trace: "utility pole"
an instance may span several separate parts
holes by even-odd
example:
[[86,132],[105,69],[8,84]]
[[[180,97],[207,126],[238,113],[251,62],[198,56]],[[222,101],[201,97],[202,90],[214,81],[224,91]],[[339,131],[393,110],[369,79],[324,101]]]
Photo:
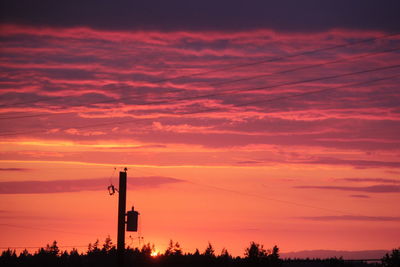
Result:
[[137,232],[138,228],[138,220],[139,212],[135,211],[133,205],[131,210],[126,213],[126,201],[127,179],[127,168],[124,168],[124,172],[120,172],[119,179],[119,189],[117,189],[111,184],[108,188],[109,194],[114,196],[115,192],[119,192],[118,205],[118,222],[117,245],[117,267],[124,267],[125,253],[125,223],[127,226],[127,231]]
[[117,263],[118,267],[123,267],[124,265],[125,243],[125,229],[126,195],[127,174],[126,170],[126,167],[124,172],[120,172],[119,179],[119,191],[118,214],[118,224],[117,247]]

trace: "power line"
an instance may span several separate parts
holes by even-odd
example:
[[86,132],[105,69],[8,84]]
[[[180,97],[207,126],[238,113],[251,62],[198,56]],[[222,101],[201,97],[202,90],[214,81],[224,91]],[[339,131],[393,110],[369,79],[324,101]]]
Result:
[[[322,207],[296,202],[290,201],[274,198],[266,197],[262,195],[251,193],[225,188],[207,184],[190,181],[182,179],[182,181],[199,186],[210,188],[217,190],[223,191],[236,194],[253,197],[267,200],[277,202],[283,203],[291,205],[309,208],[333,212],[342,214],[346,215],[359,216],[364,216],[360,214],[355,214],[350,212]],[[139,171],[140,172],[145,172],[149,173],[151,172],[139,170],[138,168],[134,168],[134,169]],[[150,174],[154,175],[158,174],[152,173]]]
[[9,224],[0,223],[1,226],[16,228],[28,229],[32,230],[36,230],[50,232],[56,232],[70,234],[78,235],[89,236],[88,234],[75,232],[66,231],[46,228],[36,227],[29,226],[25,226]]
[[58,96],[54,97],[49,97],[33,100],[21,102],[14,103],[10,104],[6,104],[0,105],[0,108],[3,108],[10,107],[18,105],[31,104],[43,101],[50,100],[61,99],[65,97],[66,96]]
[[214,189],[232,193],[247,196],[253,197],[261,199],[288,204],[290,205],[303,207],[327,211],[338,213],[346,215],[361,216],[360,214],[356,214],[345,211],[334,209],[327,208],[296,202],[279,199],[274,198],[266,197],[262,195],[251,193],[239,191],[231,189],[224,188],[216,186],[208,185],[200,183],[190,182],[192,181],[186,181],[186,182],[200,186],[206,187]]
[[[41,246],[16,246],[0,247],[0,249],[30,249],[43,248],[43,245],[39,245]],[[87,248],[89,246],[87,245],[76,245],[78,246],[72,245],[61,245],[57,244],[57,247],[62,248],[83,248],[83,247]]]
[[[367,81],[356,83],[330,88],[321,89],[307,92],[294,94],[290,95],[277,97],[264,100],[259,100],[251,102],[248,102],[240,104],[236,104],[233,106],[238,107],[239,107],[256,104],[263,103],[273,102],[286,99],[299,97],[314,94],[345,88],[356,86],[365,85],[381,81],[394,79],[400,77],[400,75],[396,75],[392,76],[386,77]],[[221,110],[221,108],[214,108],[206,110],[200,111],[193,112],[196,113],[211,112]]]
[[[279,84],[275,85],[251,88],[247,89],[225,90],[214,93],[202,95],[194,96],[172,99],[162,100],[135,104],[138,105],[156,105],[167,104],[175,102],[190,100],[220,96],[233,93],[247,91],[254,91],[258,90],[275,88],[283,86],[299,84],[300,83],[314,82],[317,81],[337,78],[366,73],[371,72],[399,67],[400,65],[392,65],[373,69],[343,74],[341,74],[310,79]],[[333,61],[294,68],[273,73],[266,75],[261,75],[225,82],[228,83],[252,79],[269,76],[273,75],[286,73],[315,67],[347,61],[352,59],[361,58],[378,54],[396,51],[400,49],[400,48],[393,49],[382,51],[372,54],[367,54],[359,56],[353,57],[350,59],[341,59]],[[13,119],[17,119],[26,118],[48,116],[53,115],[66,114],[64,113],[49,113],[45,114],[24,115],[18,116],[0,117],[0,120]],[[114,98],[113,100],[109,100],[92,103],[90,104],[95,104],[108,103],[118,101],[121,99],[115,100]],[[81,105],[74,105],[70,107],[83,106]],[[133,97],[128,97],[124,99],[132,98]],[[181,89],[176,91],[182,91]]]
[[330,61],[322,63],[312,64],[285,70],[274,72],[273,73],[257,75],[243,78],[225,81],[215,83],[211,83],[210,85],[215,86],[221,85],[238,82],[251,80],[261,78],[263,78],[278,74],[283,74],[312,68],[325,66],[333,64],[341,63],[364,58],[374,56],[381,54],[394,52],[400,50],[400,48],[392,48],[394,49],[389,49],[381,51],[377,51],[368,53],[362,55],[350,57],[346,57],[341,59]]
[[[388,38],[393,37],[400,34],[400,33],[392,33],[384,35],[377,37],[369,38],[357,41],[342,44],[328,47],[311,50],[305,51],[299,53],[287,54],[289,55],[275,57],[268,59],[242,64],[238,64],[226,67],[216,69],[207,71],[200,72],[192,74],[176,76],[176,77],[162,79],[151,82],[154,83],[160,83],[180,79],[193,77],[202,75],[207,74],[219,72],[240,68],[274,62],[290,58],[312,54],[320,52],[332,50],[369,42],[375,41]],[[35,103],[48,100],[60,99],[66,96],[58,96],[56,97],[49,97],[28,101],[20,102],[9,104],[0,105],[0,108],[9,107],[26,104]]]
[[[284,70],[267,74],[252,76],[244,78],[216,83],[211,84],[212,86],[232,83],[241,81],[245,81],[255,79],[262,78],[274,75],[287,73],[318,67],[327,66],[325,65],[335,64],[352,60],[357,59],[373,56],[379,55],[379,54],[391,52],[398,51],[400,48],[394,48],[396,49],[391,49],[365,54],[363,55],[346,58],[315,64],[294,68]],[[39,114],[25,115],[4,117],[0,117],[0,120],[13,119],[31,118],[36,117],[51,116],[58,115],[66,113],[47,113],[45,114]],[[122,99],[110,99],[112,100],[107,100],[90,103],[91,105],[96,104],[102,104],[116,102]],[[176,90],[171,90],[166,93],[173,93],[182,91],[182,89],[178,89]],[[161,103],[170,102],[180,101],[179,99],[177,100],[167,100],[161,101]],[[75,107],[84,106],[81,104],[77,105],[73,105],[69,107]],[[134,98],[133,96],[124,98],[124,100]],[[147,106],[152,103],[146,103]],[[160,103],[160,101],[157,101],[156,104]],[[204,96],[208,98],[208,95]],[[200,98],[199,96],[196,97]]]
[[[307,92],[278,97],[250,102],[239,104],[233,106],[238,107],[244,106],[261,103],[275,102],[275,101],[302,96],[308,95],[345,88],[356,86],[365,85],[372,83],[381,81],[394,79],[400,77],[400,75],[388,76],[390,77],[379,78],[367,81],[361,82],[330,88],[321,89]],[[73,127],[75,129],[79,129],[94,128],[111,125],[120,124],[132,123],[134,122],[143,121],[143,119],[128,119],[130,120],[117,121],[94,124],[81,126]],[[29,134],[42,133],[48,131],[43,129],[35,131],[15,132],[4,132],[0,133],[0,136],[12,136],[24,134]],[[185,115],[198,114],[202,113],[220,111],[224,108],[211,108],[198,111],[180,113],[179,115]],[[267,86],[262,88],[253,88],[248,90],[258,90],[268,88]],[[61,131],[66,130],[72,127],[66,127],[59,129]],[[363,71],[363,73],[367,72],[371,72],[372,70]],[[317,78],[316,80],[321,80],[321,78]],[[400,67],[400,65],[396,65],[394,66]],[[345,74],[347,76],[351,74]],[[146,120],[152,120],[151,118]],[[282,86],[287,84],[283,84]],[[332,76],[328,77],[331,78]]]
[[167,104],[173,101],[194,100],[200,98],[205,98],[216,97],[225,95],[230,94],[262,90],[267,89],[276,88],[284,86],[288,86],[306,83],[318,81],[334,79],[339,78],[356,75],[379,71],[384,70],[399,68],[400,64],[393,65],[387,66],[371,69],[341,74],[329,76],[314,78],[297,81],[288,82],[279,84],[266,86],[249,88],[245,89],[229,90],[225,90],[221,92],[214,93],[197,96],[193,96],[180,98],[173,100],[154,101],[154,102],[139,104],[137,105],[142,105]]
[[195,73],[193,74],[177,76],[176,77],[157,80],[156,83],[174,80],[183,78],[187,78],[211,73],[224,71],[239,68],[257,65],[272,62],[279,61],[285,59],[312,54],[320,52],[332,50],[369,42],[387,38],[395,36],[400,34],[400,33],[391,33],[389,34],[383,35],[379,37],[375,37],[361,40],[347,43],[328,47],[312,50],[302,52],[298,53],[289,54],[284,56],[280,56],[268,59],[248,63],[233,65],[234,66],[225,67],[213,70]]

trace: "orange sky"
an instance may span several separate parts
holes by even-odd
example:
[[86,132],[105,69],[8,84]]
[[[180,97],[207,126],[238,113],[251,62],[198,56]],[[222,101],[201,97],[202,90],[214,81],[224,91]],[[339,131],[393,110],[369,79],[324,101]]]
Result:
[[157,31],[118,31],[96,30],[87,27],[61,28],[7,25],[1,27],[1,68],[0,137],[0,247],[36,247],[57,240],[61,246],[85,246],[99,238],[102,242],[108,234],[116,243],[117,197],[107,195],[107,185],[118,183],[118,172],[124,167],[128,168],[128,209],[133,203],[140,214],[139,233],[127,233],[126,245],[138,246],[138,236],[164,250],[170,239],[180,242],[185,251],[203,250],[210,241],[218,252],[224,247],[235,255],[242,255],[249,242],[256,241],[270,247],[276,244],[284,251],[323,249],[348,250],[391,249],[399,245],[400,198],[399,81],[399,35],[389,36],[379,31],[330,30],[309,34],[277,32],[269,29],[231,32],[174,31],[166,33]]

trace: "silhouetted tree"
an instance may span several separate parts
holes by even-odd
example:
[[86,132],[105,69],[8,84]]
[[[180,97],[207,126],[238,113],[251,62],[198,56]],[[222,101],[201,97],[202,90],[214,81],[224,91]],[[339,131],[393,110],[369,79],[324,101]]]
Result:
[[234,261],[232,257],[229,253],[226,248],[224,248],[221,250],[221,254],[217,257],[217,261],[218,265],[216,266],[233,266],[233,263]]
[[[154,245],[147,243],[141,248],[127,248],[125,255],[126,257],[126,266],[145,267],[166,267],[170,266],[179,267],[187,266],[194,267],[249,267],[253,266],[276,267],[378,267],[379,265],[362,262],[349,262],[339,258],[322,259],[284,260],[279,259],[279,249],[276,245],[270,250],[266,251],[263,246],[255,242],[251,242],[249,247],[245,249],[245,258],[237,257],[232,257],[224,247],[219,256],[215,256],[215,252],[210,242],[202,255],[197,248],[194,254],[183,254],[179,243],[171,240],[165,254],[155,258],[151,257],[151,253],[154,249]],[[66,251],[60,252],[56,241],[32,254],[25,250],[17,257],[15,250],[8,249],[0,253],[0,267],[34,267],[38,266],[43,267],[115,267],[116,259],[116,250],[109,236],[107,237],[101,250],[98,246],[98,239],[93,245],[89,244],[87,254],[80,254],[74,247],[70,252]],[[388,253],[382,260],[382,267],[399,267],[400,249],[394,249],[390,254]]]
[[47,252],[52,255],[55,256],[59,255],[60,251],[57,245],[57,241],[53,241],[52,245],[47,244],[46,249]]
[[249,247],[245,249],[245,254],[246,258],[251,259],[257,259],[268,256],[266,250],[262,247],[264,246],[254,242],[251,242]]
[[69,254],[68,263],[69,266],[75,266],[73,267],[80,266],[82,265],[82,263],[83,255],[79,254],[78,250],[75,248],[73,248],[70,252]]
[[69,261],[69,258],[70,256],[67,250],[64,251],[60,253],[60,258],[61,262],[62,262],[64,263]]
[[15,266],[17,259],[16,251],[9,248],[8,249],[2,252],[0,258],[0,266]]
[[101,250],[100,250],[98,246],[99,246],[99,239],[97,239],[94,244],[89,243],[87,253],[88,255],[99,254]]
[[279,248],[275,245],[272,250],[270,255],[269,255],[270,257],[275,259],[279,259],[280,255],[279,254]]
[[281,262],[279,256],[280,258],[279,252],[279,248],[275,245],[270,252],[270,254],[268,255],[269,263],[270,261],[271,265],[276,266],[280,264]]
[[27,249],[26,248],[22,251],[21,252],[19,256],[20,257],[28,257],[30,255]]
[[27,251],[29,250],[25,249],[20,253],[19,257],[18,257],[20,262],[29,261],[27,260],[33,256]]
[[223,248],[221,251],[220,257],[223,258],[231,258],[231,256],[226,248]]
[[107,253],[108,253],[112,250],[115,249],[115,245],[113,245],[112,241],[110,237],[111,236],[107,236],[107,237],[104,242],[103,245],[102,252]]
[[174,246],[174,250],[172,251],[174,251],[174,255],[178,255],[176,256],[182,255],[182,250],[180,245],[177,241]]
[[171,239],[169,243],[169,245],[164,254],[165,256],[169,256],[172,255],[177,256],[182,255],[182,250],[179,243],[178,242],[174,243],[172,239]]
[[52,245],[47,244],[45,248],[40,248],[33,256],[33,260],[34,266],[58,266],[60,262],[60,258],[59,257],[60,251],[57,245],[57,241],[53,241]]
[[140,251],[143,255],[150,257],[152,252],[156,249],[155,248],[154,244],[146,243],[148,244],[144,244]]
[[215,257],[215,251],[211,243],[209,242],[208,241],[208,245],[206,249],[205,250],[203,255],[209,257]]
[[71,252],[70,253],[70,257],[73,257],[80,256],[80,255],[77,249],[76,248],[72,248]]
[[393,249],[390,255],[388,252],[382,260],[382,266],[385,267],[400,267],[400,248],[398,249]]

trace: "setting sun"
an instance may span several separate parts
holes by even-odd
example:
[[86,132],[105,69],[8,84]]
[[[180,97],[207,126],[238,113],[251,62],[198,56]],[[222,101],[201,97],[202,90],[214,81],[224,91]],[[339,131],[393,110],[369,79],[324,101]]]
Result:
[[153,250],[150,255],[153,257],[156,257],[161,253],[157,250]]

